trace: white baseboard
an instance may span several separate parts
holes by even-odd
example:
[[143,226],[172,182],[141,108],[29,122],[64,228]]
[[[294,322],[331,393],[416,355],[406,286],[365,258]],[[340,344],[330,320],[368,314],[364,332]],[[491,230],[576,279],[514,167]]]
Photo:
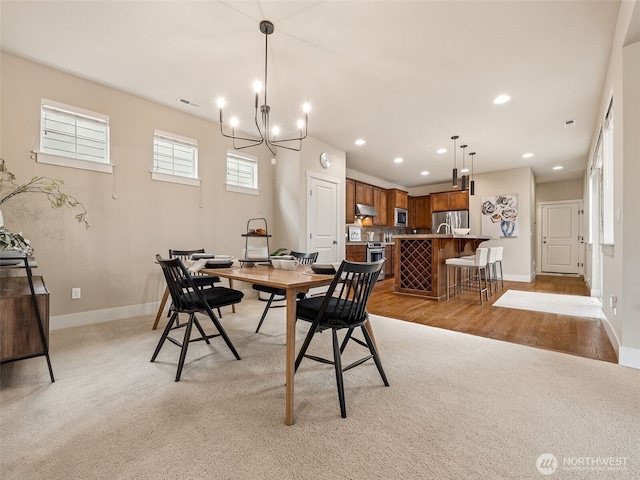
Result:
[[[155,314],[159,307],[160,301],[148,303],[111,308],[107,309],[98,310],[55,316],[50,317],[49,326],[50,330],[54,330],[116,320],[138,316]],[[257,292],[250,288],[248,289],[241,289],[245,295],[252,295]],[[168,308],[168,304],[164,309]]]
[[618,363],[621,365],[638,369],[640,369],[640,349],[635,349],[627,347],[621,346],[619,352],[619,359]]
[[50,330],[54,330],[91,324],[150,314],[156,313],[160,303],[159,301],[150,303],[104,309],[50,317]]
[[515,275],[505,274],[504,276],[504,280],[508,281],[523,282],[527,283],[532,282],[535,278],[535,273],[533,273],[529,275]]

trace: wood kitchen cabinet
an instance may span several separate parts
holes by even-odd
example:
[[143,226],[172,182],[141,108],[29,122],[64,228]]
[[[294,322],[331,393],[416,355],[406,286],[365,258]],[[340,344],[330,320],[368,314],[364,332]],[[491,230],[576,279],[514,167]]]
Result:
[[373,191],[374,187],[371,185],[359,182],[356,182],[355,187],[356,192],[355,196],[357,204],[373,205]]
[[430,204],[432,212],[454,210],[465,210],[469,208],[469,200],[468,191],[450,191],[448,192],[430,193]]
[[427,196],[412,197],[413,210],[412,221],[413,219],[412,227],[416,229],[431,229],[431,210],[430,195],[425,195]]
[[360,262],[366,262],[366,245],[362,244],[363,245],[346,245],[346,253],[345,258],[347,261]]
[[345,194],[346,200],[345,221],[348,225],[355,222],[355,215],[356,193],[356,182],[353,180],[347,178],[345,184]]
[[388,204],[387,221],[389,226],[395,226],[395,208],[409,209],[409,201],[408,192],[403,191],[396,189],[387,189]]
[[403,191],[396,189],[388,189],[389,207],[390,209],[397,208],[402,208],[408,210],[409,205],[408,200],[408,192]]
[[373,205],[377,212],[379,216],[373,218],[373,225],[384,226],[388,225],[388,199],[387,190],[379,187],[373,187]]
[[385,257],[386,259],[384,269],[385,274],[385,278],[389,278],[394,276],[394,245],[385,245]]

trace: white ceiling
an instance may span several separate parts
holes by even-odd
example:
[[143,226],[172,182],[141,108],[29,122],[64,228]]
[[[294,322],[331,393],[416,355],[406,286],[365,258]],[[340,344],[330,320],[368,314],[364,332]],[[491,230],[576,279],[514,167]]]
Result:
[[[225,116],[236,113],[247,126],[253,121],[252,81],[264,77],[264,36],[258,29],[263,18],[275,23],[275,33],[269,37],[269,101],[273,122],[292,127],[304,100],[312,104],[308,134],[347,152],[347,167],[407,188],[448,181],[453,163],[452,135],[458,135],[458,169],[462,160],[461,143],[470,145],[465,152],[477,151],[473,168],[478,173],[531,165],[538,182],[580,178],[585,168],[591,140],[596,124],[605,74],[620,2],[616,0],[530,1],[146,1],[2,1],[0,5],[1,48],[5,51],[217,122],[216,97],[226,96]],[[504,92],[513,98],[505,105],[494,105],[491,100]],[[198,109],[176,102],[182,96],[202,106]],[[360,148],[353,143],[359,136],[368,142]],[[575,119],[573,128],[564,128],[564,121]],[[444,155],[435,153],[440,146],[449,149]],[[524,152],[534,152],[532,159],[522,159]],[[404,158],[402,165],[392,162],[398,156]],[[551,170],[556,164],[565,167],[560,172]]]

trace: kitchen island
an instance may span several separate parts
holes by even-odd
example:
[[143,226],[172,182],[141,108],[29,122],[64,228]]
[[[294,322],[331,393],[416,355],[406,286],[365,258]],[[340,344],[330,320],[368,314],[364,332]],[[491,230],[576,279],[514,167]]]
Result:
[[395,247],[395,293],[416,295],[431,299],[440,300],[446,298],[446,259],[467,255],[473,255],[480,244],[492,238],[487,236],[431,234],[413,234],[409,235],[394,235]]

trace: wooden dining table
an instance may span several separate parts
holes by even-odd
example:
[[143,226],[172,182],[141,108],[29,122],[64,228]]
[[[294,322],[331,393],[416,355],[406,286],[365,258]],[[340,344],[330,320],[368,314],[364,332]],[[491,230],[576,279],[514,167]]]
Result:
[[292,425],[294,421],[294,389],[295,355],[296,311],[296,302],[297,292],[308,292],[310,288],[325,286],[330,284],[335,276],[331,275],[314,274],[307,265],[299,265],[290,271],[276,269],[269,265],[258,265],[254,266],[248,266],[212,269],[206,268],[199,271],[203,273],[229,279],[231,289],[235,280],[282,289],[286,292],[286,387],[285,425]]

